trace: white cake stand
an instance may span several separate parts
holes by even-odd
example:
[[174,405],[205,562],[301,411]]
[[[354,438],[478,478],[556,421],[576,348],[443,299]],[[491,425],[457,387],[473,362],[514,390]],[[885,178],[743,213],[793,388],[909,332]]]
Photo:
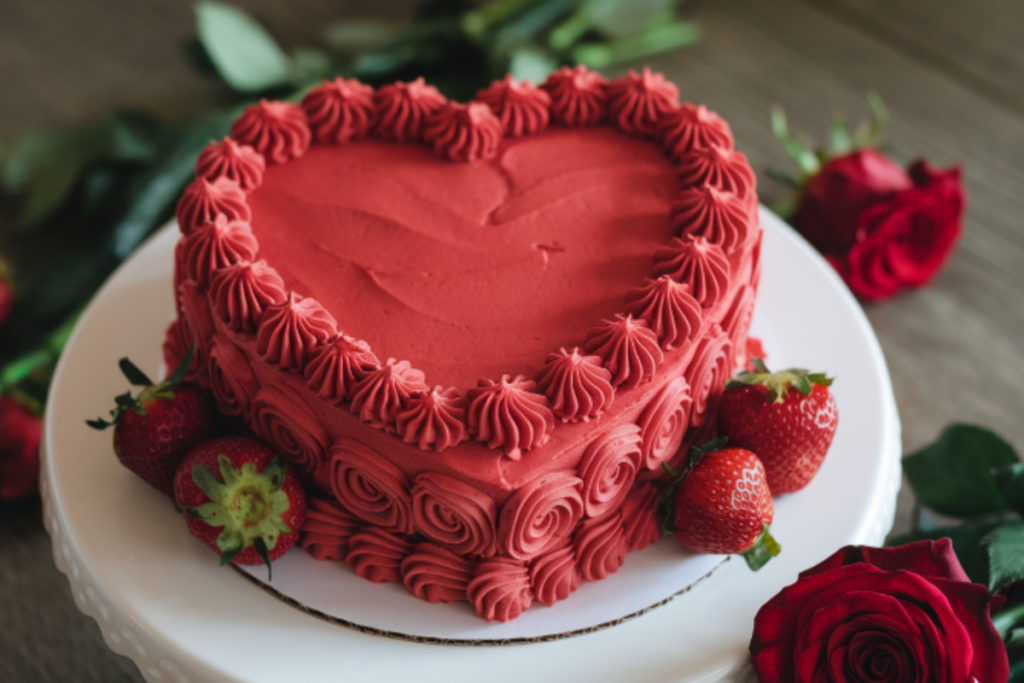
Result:
[[489,683],[587,680],[593,683],[753,681],[747,654],[754,614],[762,604],[806,569],[846,544],[880,544],[892,524],[900,478],[900,423],[880,346],[859,306],[829,266],[775,216],[764,210],[764,269],[757,316],[766,320],[788,363],[827,371],[838,378],[833,388],[840,412],[839,428],[829,456],[815,480],[802,492],[777,498],[773,532],[785,551],[755,575],[740,561],[728,562],[684,595],[639,617],[608,629],[558,641],[501,647],[460,647],[414,643],[366,634],[320,620],[284,603],[228,568],[217,569],[210,553],[188,535],[169,502],[121,467],[111,452],[110,435],[87,429],[83,420],[105,414],[114,395],[125,390],[115,365],[125,354],[150,371],[159,365],[163,330],[172,314],[171,269],[175,233],[170,227],[153,238],[114,274],[82,317],[56,371],[46,417],[41,488],[57,566],[68,576],[79,609],[96,620],[109,647],[135,661],[148,682],[196,683],[309,681],[465,681],[486,678]]

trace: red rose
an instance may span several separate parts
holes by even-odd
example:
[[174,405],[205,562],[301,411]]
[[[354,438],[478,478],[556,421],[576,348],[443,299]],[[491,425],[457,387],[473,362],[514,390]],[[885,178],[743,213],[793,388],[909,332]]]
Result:
[[868,208],[912,187],[913,183],[902,168],[875,150],[867,148],[853,153],[831,159],[808,182],[801,197],[798,210],[793,219],[793,224],[811,244],[824,254],[845,254],[855,242],[860,216]]
[[960,182],[960,168],[938,173],[923,161],[918,161],[909,170],[916,186],[868,209],[860,217],[857,240],[845,257],[829,257],[830,261],[854,293],[867,300],[876,301],[890,297],[903,289],[922,286],[934,277],[948,257],[960,236],[965,199]]
[[845,547],[817,566],[800,574],[799,580],[776,595],[757,614],[750,648],[753,666],[761,683],[850,683],[866,681],[896,683],[1004,683],[1010,674],[1006,651],[992,623],[988,591],[984,586],[970,582],[957,560],[948,538],[937,541],[921,541],[894,548]]
[[26,407],[9,397],[0,397],[0,500],[13,500],[27,496],[37,491],[39,474],[39,448],[42,420],[31,413]]

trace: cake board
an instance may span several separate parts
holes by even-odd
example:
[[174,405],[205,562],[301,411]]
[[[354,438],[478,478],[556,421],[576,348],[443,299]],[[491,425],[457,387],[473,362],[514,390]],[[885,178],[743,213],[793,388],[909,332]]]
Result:
[[[149,371],[159,366],[162,332],[171,315],[170,272],[175,235],[170,228],[154,237],[115,273],[84,314],[55,372],[44,437],[42,486],[46,524],[53,538],[56,564],[69,578],[78,607],[97,621],[110,648],[135,660],[147,681],[203,682],[250,681],[257,683],[295,679],[396,681],[412,675],[427,681],[472,680],[485,673],[490,681],[589,679],[593,681],[746,681],[751,677],[746,656],[753,616],[761,605],[796,576],[846,543],[880,544],[892,523],[899,480],[899,424],[884,358],[862,310],[827,263],[777,218],[762,208],[765,264],[757,310],[783,348],[786,361],[837,375],[834,391],[841,416],[835,442],[818,477],[802,492],[777,498],[774,533],[785,551],[755,575],[740,561],[729,561],[675,600],[610,628],[550,642],[481,648],[416,643],[364,633],[316,618],[271,595],[229,569],[217,569],[215,558],[187,533],[167,501],[120,466],[111,453],[110,435],[88,431],[82,420],[101,412],[110,396],[124,390],[114,368],[124,354]],[[367,595],[381,587],[366,583]]]

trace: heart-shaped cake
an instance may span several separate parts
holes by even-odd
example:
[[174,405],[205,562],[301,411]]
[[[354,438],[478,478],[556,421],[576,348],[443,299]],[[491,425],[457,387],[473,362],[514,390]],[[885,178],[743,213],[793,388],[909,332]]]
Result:
[[703,107],[678,103],[677,87],[647,70],[611,82],[579,66],[554,73],[540,88],[508,78],[494,83],[468,105],[449,101],[422,80],[378,88],[338,78],[310,91],[300,105],[266,101],[245,110],[226,139],[207,147],[179,204],[175,274],[178,314],[164,345],[168,367],[175,367],[193,341],[198,349],[189,376],[213,391],[219,406],[285,455],[302,476],[311,499],[300,544],[317,559],[343,560],[370,581],[402,581],[416,596],[434,603],[468,599],[486,620],[512,620],[534,601],[549,605],[620,568],[627,552],[644,548],[658,537],[656,479],[713,429],[714,408],[728,378],[743,362],[759,272],[760,234],[754,176],[725,122]]

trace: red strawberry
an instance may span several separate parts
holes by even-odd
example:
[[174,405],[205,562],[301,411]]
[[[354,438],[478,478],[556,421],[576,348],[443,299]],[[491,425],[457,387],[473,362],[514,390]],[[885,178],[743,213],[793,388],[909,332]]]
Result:
[[121,359],[119,366],[126,378],[134,385],[147,387],[135,398],[130,391],[115,398],[116,408],[111,411],[112,420],[86,420],[88,425],[100,431],[114,425],[114,450],[121,463],[148,483],[169,496],[173,496],[173,480],[178,464],[193,447],[216,434],[218,417],[210,396],[199,387],[181,382],[191,361],[194,349],[190,349],[175,372],[166,381],[156,384],[126,358]]
[[174,500],[181,507],[190,532],[221,557],[221,565],[231,561],[245,566],[265,562],[270,572],[270,563],[282,555],[297,541],[306,510],[306,497],[297,475],[287,464],[286,460],[263,442],[249,436],[230,436],[204,442],[192,450],[181,463],[174,477]]
[[774,510],[764,468],[755,454],[741,448],[727,448],[719,450],[726,440],[719,438],[700,448],[692,449],[689,464],[680,475],[665,467],[675,477],[663,490],[664,532],[670,533],[683,545],[698,552],[718,554],[742,554],[752,570],[757,571],[781,550],[767,529],[773,520]]
[[742,372],[728,383],[719,407],[718,418],[719,432],[729,437],[730,446],[748,449],[757,454],[764,466],[769,486],[774,494],[794,492],[806,486],[818,471],[832,441],[837,425],[837,411],[835,402],[828,388],[833,380],[822,373],[814,375],[803,369],[793,369],[771,374],[760,359],[755,359],[756,372]]

